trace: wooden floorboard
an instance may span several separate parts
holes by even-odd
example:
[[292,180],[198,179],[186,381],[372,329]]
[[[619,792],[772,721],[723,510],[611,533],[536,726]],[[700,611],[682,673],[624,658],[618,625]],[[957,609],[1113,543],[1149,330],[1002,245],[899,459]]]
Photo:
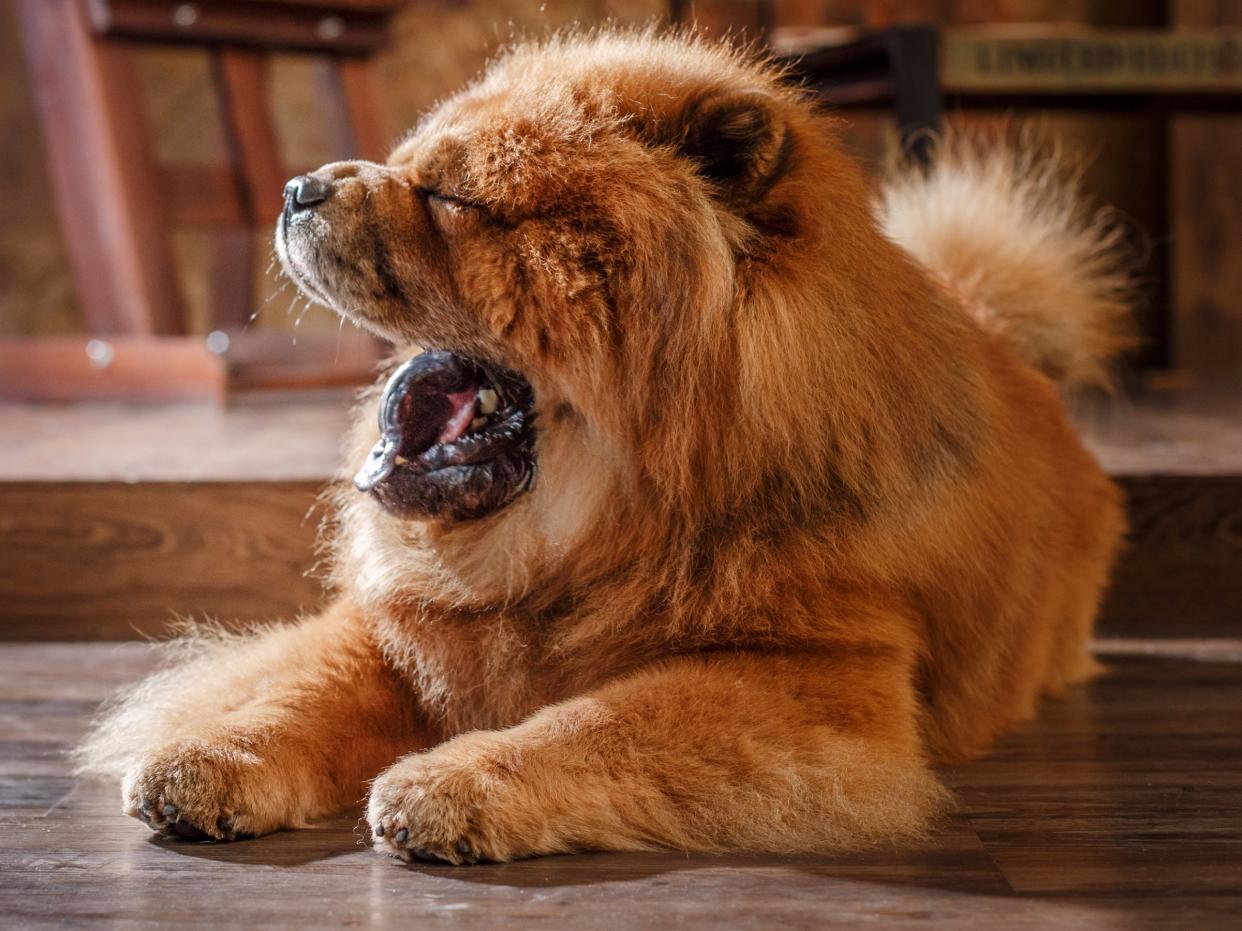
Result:
[[1039,719],[1002,741],[988,758],[944,773],[960,799],[957,812],[919,848],[846,857],[686,856],[678,854],[567,856],[477,867],[401,866],[365,850],[356,811],[311,829],[228,845],[155,840],[141,825],[120,815],[115,786],[74,780],[63,757],[101,698],[150,668],[150,648],[136,644],[13,644],[0,646],[0,919],[5,927],[323,926],[548,927],[583,929],[952,927],[1020,929],[1239,928],[1242,917],[1242,641],[1104,642],[1098,652],[1107,672],[1062,701],[1045,703]]

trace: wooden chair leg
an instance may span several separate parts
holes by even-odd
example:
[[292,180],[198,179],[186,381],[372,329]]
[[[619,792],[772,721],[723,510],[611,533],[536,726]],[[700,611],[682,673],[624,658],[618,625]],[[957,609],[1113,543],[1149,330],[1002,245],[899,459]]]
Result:
[[936,29],[925,27],[894,28],[889,34],[889,59],[893,85],[894,106],[903,148],[919,163],[927,164],[930,159],[933,140],[931,135],[940,128],[942,109],[939,66],[939,35]]
[[218,230],[211,238],[214,251],[212,268],[211,295],[212,327],[226,331],[244,330],[247,326],[255,308],[254,269],[256,256],[255,231],[248,225]]
[[244,187],[243,193],[249,219],[255,223],[274,223],[283,205],[283,187],[286,180],[277,135],[269,113],[267,89],[267,54],[262,51],[225,46],[213,54],[213,64],[230,153]]
[[140,107],[133,105],[140,92],[128,45],[91,35],[78,0],[18,0],[17,6],[35,97],[40,115],[61,228],[66,241],[80,300],[88,326],[94,333],[184,334],[185,324],[149,136]]
[[221,231],[214,239],[215,251],[212,299],[213,326],[226,330],[244,330],[254,310],[255,229],[270,229],[282,207],[285,173],[277,135],[269,113],[267,90],[267,53],[243,48],[226,47],[213,52],[212,63],[231,161],[241,184],[244,225]]
[[368,60],[349,57],[331,56],[320,60],[318,71],[320,88],[324,97],[328,136],[334,152],[372,160],[383,160],[395,140],[379,105],[382,95],[378,90],[373,64]]

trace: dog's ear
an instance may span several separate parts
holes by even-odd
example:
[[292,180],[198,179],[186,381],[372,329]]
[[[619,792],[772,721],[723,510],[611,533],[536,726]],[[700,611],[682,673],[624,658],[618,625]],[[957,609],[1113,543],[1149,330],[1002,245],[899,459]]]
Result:
[[692,104],[683,118],[680,152],[695,163],[701,175],[715,186],[723,198],[732,202],[753,202],[762,198],[787,170],[792,149],[792,137],[779,112],[777,101],[763,92],[749,91],[710,95]]

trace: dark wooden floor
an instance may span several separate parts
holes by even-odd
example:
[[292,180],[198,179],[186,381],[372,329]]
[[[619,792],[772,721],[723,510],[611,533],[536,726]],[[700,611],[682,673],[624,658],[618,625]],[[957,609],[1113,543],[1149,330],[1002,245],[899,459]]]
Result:
[[904,927],[1057,928],[1242,928],[1242,641],[1105,641],[1099,649],[1108,673],[1064,702],[1047,703],[1040,719],[1004,741],[988,759],[944,774],[960,798],[960,809],[932,840],[919,849],[846,857],[586,855],[480,867],[401,866],[366,851],[354,814],[306,831],[226,845],[157,841],[138,823],[119,815],[115,786],[72,779],[63,757],[103,695],[148,668],[147,648],[133,644],[13,644],[0,646],[0,926],[154,925],[497,927],[552,925],[576,929]]

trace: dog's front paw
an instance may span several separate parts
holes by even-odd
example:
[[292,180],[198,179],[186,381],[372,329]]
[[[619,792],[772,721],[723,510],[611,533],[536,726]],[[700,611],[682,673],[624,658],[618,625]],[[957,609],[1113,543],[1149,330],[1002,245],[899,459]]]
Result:
[[489,747],[485,734],[463,736],[433,751],[411,755],[396,763],[377,778],[370,794],[367,816],[375,838],[375,849],[409,862],[413,860],[445,861],[454,864],[500,861],[568,849],[555,836],[535,799],[524,791],[519,765],[512,753],[502,754]]
[[280,826],[255,802],[256,782],[262,780],[262,761],[251,752],[229,741],[186,740],[166,747],[149,755],[125,775],[122,782],[123,809],[125,814],[138,818],[162,836],[201,840],[231,840],[267,832]]

